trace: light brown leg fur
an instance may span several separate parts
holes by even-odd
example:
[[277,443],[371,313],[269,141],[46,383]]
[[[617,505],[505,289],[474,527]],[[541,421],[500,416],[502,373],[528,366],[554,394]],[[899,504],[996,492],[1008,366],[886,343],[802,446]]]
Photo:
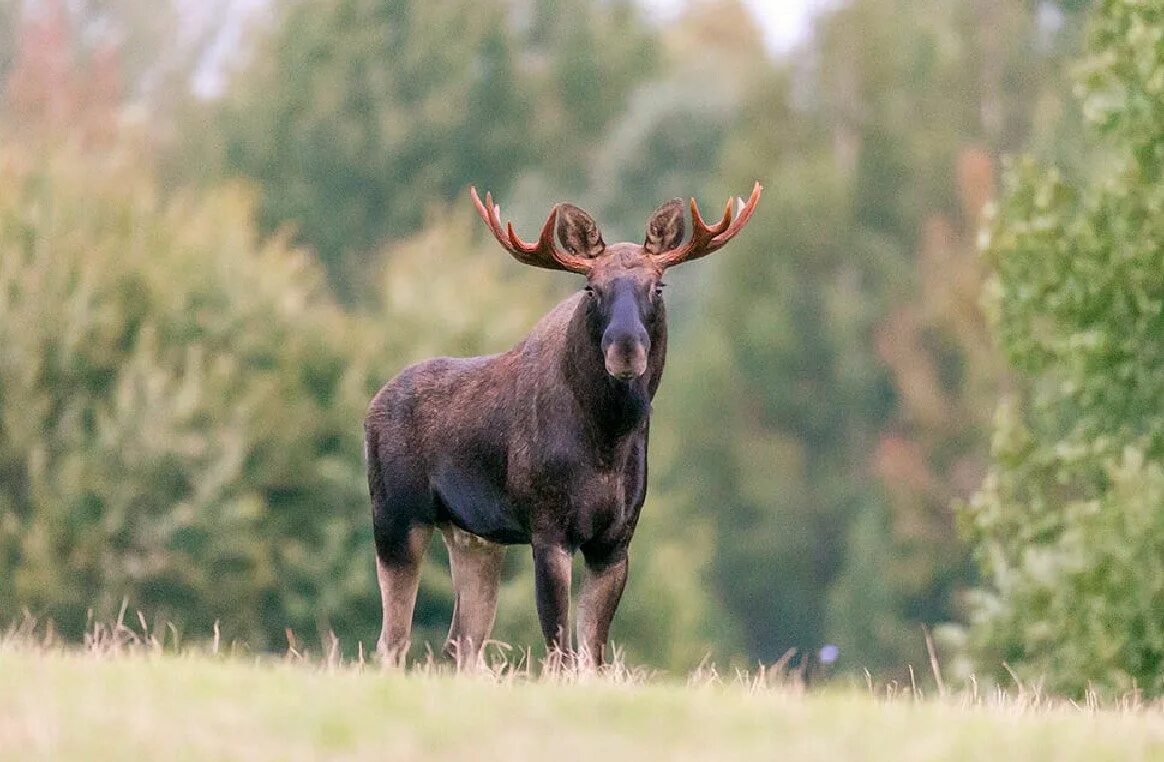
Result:
[[455,597],[452,622],[444,648],[445,654],[456,661],[459,668],[476,666],[483,647],[491,632],[495,619],[497,595],[506,546],[487,541],[450,525],[440,527],[449,555]]
[[409,530],[407,559],[393,563],[386,563],[378,557],[376,561],[383,613],[382,628],[377,648],[382,665],[402,667],[409,648],[413,613],[418,590],[420,566],[432,535],[432,526],[415,526]]
[[604,662],[604,650],[608,641],[610,626],[627,580],[628,561],[625,556],[618,560],[604,565],[587,565],[579,597],[577,616],[578,657],[580,666],[600,667]]

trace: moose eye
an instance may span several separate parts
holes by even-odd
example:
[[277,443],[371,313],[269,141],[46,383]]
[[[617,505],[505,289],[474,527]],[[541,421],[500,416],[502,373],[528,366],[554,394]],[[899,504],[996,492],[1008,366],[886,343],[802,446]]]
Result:
[[593,287],[589,285],[586,285],[583,290],[587,296],[592,298],[596,296],[596,293]]
[[664,288],[666,284],[662,283],[657,283],[654,288],[654,292],[655,296],[662,296]]

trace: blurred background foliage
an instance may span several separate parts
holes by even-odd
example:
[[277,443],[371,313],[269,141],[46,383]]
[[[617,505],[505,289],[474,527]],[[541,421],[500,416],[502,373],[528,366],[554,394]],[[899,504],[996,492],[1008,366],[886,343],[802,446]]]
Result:
[[[799,45],[775,55],[739,0],[691,0],[659,18],[631,0],[215,0],[0,0],[0,616],[28,607],[76,637],[88,613],[114,614],[122,599],[197,636],[215,622],[256,649],[282,646],[286,631],[370,642],[379,628],[359,421],[374,389],[408,363],[430,356],[504,350],[577,282],[518,266],[489,240],[467,204],[467,185],[491,189],[527,235],[559,198],[593,211],[609,240],[638,240],[650,210],[667,197],[695,195],[707,206],[760,180],[767,189],[759,214],[726,254],[669,275],[673,343],[652,434],[652,486],[615,635],[633,660],[683,670],[709,656],[752,663],[839,644],[842,668],[890,672],[924,661],[923,627],[973,619],[974,653],[1046,670],[1057,643],[1022,633],[1036,578],[1018,583],[1026,544],[1048,540],[1053,557],[1075,564],[1091,532],[1111,532],[1112,511],[1077,533],[1016,528],[1017,510],[1049,515],[1116,503],[1159,525],[1159,447],[1151,357],[1128,358],[1159,328],[1112,311],[1125,275],[1158,311],[1161,277],[1103,268],[1129,251],[1160,199],[1138,195],[1160,172],[1160,78],[1143,62],[1159,54],[1160,20],[1113,21],[1128,3],[1034,0],[839,0],[821,7]],[[528,554],[518,547],[509,556],[497,637],[518,644],[537,642]],[[417,607],[418,638],[439,640],[452,608],[443,550],[434,548]],[[1034,156],[1015,167],[984,260],[976,251],[1005,155]],[[1084,113],[1117,136],[1099,148],[1086,137]],[[1107,290],[1086,300],[1054,291],[1066,280]],[[1114,157],[1122,161],[1114,189],[1093,178]],[[1080,80],[1068,76],[1097,14]],[[1116,546],[1092,546],[1088,559],[1110,568]],[[972,498],[966,511],[969,543],[958,533],[955,506]],[[1095,182],[1094,197],[1066,192],[1072,182]],[[1159,231],[1152,231],[1142,257],[1159,257]],[[1112,321],[1110,336],[1090,326],[1097,313]],[[985,282],[993,324],[980,306]]]
[[1008,168],[1005,191],[983,249],[993,273],[985,301],[1005,356],[1017,373],[998,410],[990,472],[965,514],[988,587],[975,593],[972,609],[971,645],[982,665],[1012,662],[1022,678],[1043,680],[1053,689],[1077,694],[1091,687],[1119,694],[1139,689],[1153,695],[1164,693],[1164,237],[1164,9],[1159,4],[1106,1],[1091,30],[1089,47],[1077,70],[1078,91],[1091,135],[1088,171],[1071,173],[1050,163],[1016,159]]

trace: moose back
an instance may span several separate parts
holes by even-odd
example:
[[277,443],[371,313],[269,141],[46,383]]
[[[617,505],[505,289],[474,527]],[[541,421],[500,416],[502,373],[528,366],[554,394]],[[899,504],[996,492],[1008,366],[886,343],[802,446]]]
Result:
[[585,663],[602,664],[611,622],[627,579],[628,549],[645,498],[651,402],[661,380],[668,342],[662,276],[668,268],[718,251],[742,229],[756,208],[762,188],[757,182],[747,202],[729,199],[720,221],[708,225],[691,199],[692,235],[686,242],[684,206],[678,198],[662,205],[650,216],[643,244],[605,244],[594,218],[574,205],[560,203],[552,209],[535,243],[527,243],[501,222],[500,207],[470,191],[476,209],[499,243],[522,264],[584,275],[585,287],[556,306],[510,351],[484,357],[431,359],[410,366],[386,384],[372,400],[364,425],[377,569],[384,617],[377,649],[384,660],[399,664],[408,648],[421,562],[434,529],[440,529],[449,553],[456,602],[445,651],[458,660],[478,655],[493,626],[502,561],[508,544],[531,544],[534,558],[537,613],[550,652],[572,653],[568,623],[573,552],[582,551],[586,567],[577,610],[577,654]]

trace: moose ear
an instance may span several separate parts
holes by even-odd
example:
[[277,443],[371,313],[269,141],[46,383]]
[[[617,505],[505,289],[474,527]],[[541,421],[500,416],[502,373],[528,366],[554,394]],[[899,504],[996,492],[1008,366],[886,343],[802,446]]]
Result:
[[561,203],[556,206],[557,215],[556,232],[565,249],[573,255],[593,258],[603,253],[605,246],[598,225],[590,215],[579,207],[566,203]]
[[652,215],[648,223],[644,247],[648,253],[657,254],[675,248],[681,243],[686,231],[683,203],[680,198],[675,198],[659,206]]

